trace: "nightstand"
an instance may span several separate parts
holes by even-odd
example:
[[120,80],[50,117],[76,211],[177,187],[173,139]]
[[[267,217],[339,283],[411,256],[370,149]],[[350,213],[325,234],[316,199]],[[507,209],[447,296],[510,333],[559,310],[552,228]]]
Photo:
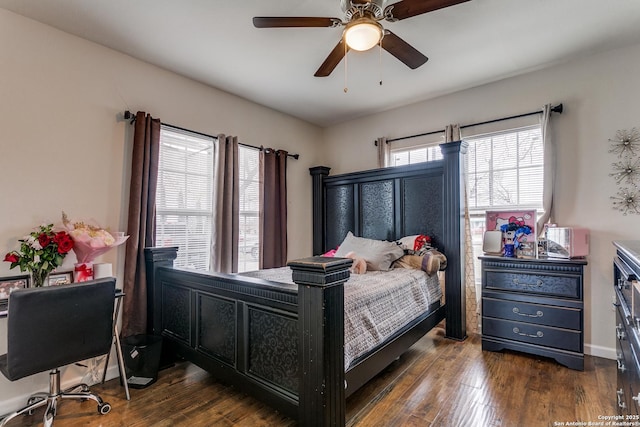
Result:
[[514,350],[551,358],[572,369],[584,370],[583,335],[583,267],[588,263],[582,259],[524,259],[488,256],[483,256],[479,258],[482,263],[482,348],[489,351]]

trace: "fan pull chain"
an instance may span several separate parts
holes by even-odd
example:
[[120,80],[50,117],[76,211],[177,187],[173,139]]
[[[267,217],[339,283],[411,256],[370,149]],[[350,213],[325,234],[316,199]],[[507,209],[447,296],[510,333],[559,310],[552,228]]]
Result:
[[344,50],[345,48],[344,62],[345,66],[344,67],[344,90],[343,88],[344,94],[348,92],[347,76],[348,78],[348,58],[347,54],[348,50],[346,41],[344,41]]
[[381,87],[383,83],[382,72],[382,37],[379,42],[379,71],[380,79],[379,84]]

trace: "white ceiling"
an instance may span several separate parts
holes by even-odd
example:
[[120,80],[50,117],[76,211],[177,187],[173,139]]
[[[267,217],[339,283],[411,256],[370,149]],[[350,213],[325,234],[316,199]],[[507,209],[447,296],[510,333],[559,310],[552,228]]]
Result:
[[385,51],[348,52],[346,92],[344,59],[329,77],[317,78],[312,76],[341,37],[342,28],[307,28],[255,29],[252,24],[252,16],[309,16],[344,18],[338,0],[0,0],[1,7],[223,90],[321,126],[327,126],[358,117],[412,103],[530,71],[606,49],[640,42],[640,0],[475,0],[393,23],[383,21],[383,25],[429,57],[429,61],[417,70],[411,70]]

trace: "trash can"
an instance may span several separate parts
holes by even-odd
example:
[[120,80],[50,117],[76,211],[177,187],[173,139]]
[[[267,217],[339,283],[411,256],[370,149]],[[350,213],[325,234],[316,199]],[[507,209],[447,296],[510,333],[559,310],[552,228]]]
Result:
[[157,379],[162,349],[162,336],[140,334],[123,338],[122,343],[126,377],[128,386],[132,388],[144,388],[154,383]]

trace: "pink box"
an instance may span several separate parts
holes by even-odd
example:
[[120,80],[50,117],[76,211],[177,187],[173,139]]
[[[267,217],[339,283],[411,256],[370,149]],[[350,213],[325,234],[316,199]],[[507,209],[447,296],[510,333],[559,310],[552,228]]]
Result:
[[570,258],[586,257],[589,252],[589,234],[588,229],[584,228],[566,227],[549,227],[547,230],[547,257]]

